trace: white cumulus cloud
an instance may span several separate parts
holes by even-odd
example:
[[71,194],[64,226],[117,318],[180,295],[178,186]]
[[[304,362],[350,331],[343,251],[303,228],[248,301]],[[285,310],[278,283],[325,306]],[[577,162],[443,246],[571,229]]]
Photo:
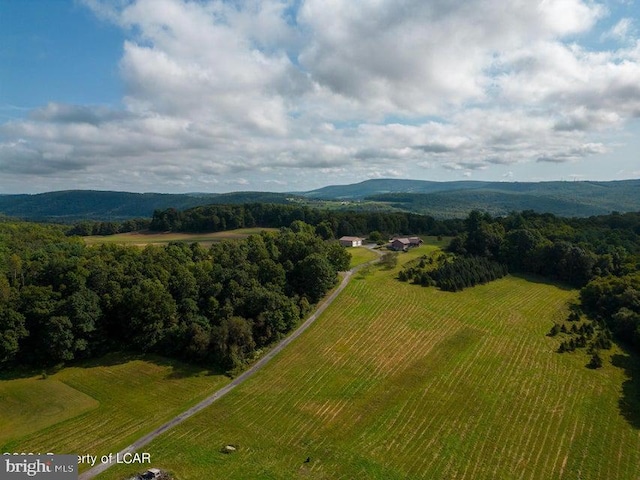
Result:
[[[561,164],[612,151],[606,137],[640,115],[640,43],[634,38],[633,19],[621,18],[604,34],[597,27],[609,15],[605,4],[584,0],[501,1],[493,0],[446,1],[442,0],[250,0],[239,2],[212,0],[81,0],[95,15],[120,27],[125,37],[119,71],[126,89],[121,108],[51,102],[31,112],[28,118],[0,123],[0,164],[7,184],[30,178],[34,190],[73,181],[69,188],[127,188],[137,190],[194,190],[232,187],[297,189],[384,176],[420,176],[433,171],[490,172],[497,166],[532,163]],[[617,50],[597,50],[583,39],[596,35],[626,39]]]

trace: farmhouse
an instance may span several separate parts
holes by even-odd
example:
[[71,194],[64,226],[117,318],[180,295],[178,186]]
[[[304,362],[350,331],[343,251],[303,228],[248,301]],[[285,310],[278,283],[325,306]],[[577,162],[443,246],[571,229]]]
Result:
[[408,239],[409,238],[396,238],[391,241],[390,247],[392,250],[401,251],[409,249],[410,243]]
[[405,251],[412,247],[420,246],[424,242],[418,237],[397,237],[392,240],[389,246],[390,249],[397,251]]
[[349,247],[353,247],[362,246],[362,241],[363,239],[359,237],[348,236],[344,236],[339,239],[339,241],[342,246]]

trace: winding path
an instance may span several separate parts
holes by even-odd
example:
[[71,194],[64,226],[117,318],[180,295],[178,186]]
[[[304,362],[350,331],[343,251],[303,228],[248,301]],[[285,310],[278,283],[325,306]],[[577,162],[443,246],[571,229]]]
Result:
[[[280,342],[254,364],[231,382],[197,404],[139,439],[119,452],[120,458],[126,453],[132,453],[142,448],[160,435],[174,427],[210,405],[227,394],[262,368],[274,357],[312,325],[316,320],[344,289],[355,272],[362,268],[378,261],[380,259],[375,259],[352,268],[345,273],[340,284],[320,305],[311,316],[294,331]],[[78,480],[89,480],[110,468],[114,463],[101,463],[79,475]],[[377,254],[382,255],[378,250],[373,250],[371,246],[366,246]]]

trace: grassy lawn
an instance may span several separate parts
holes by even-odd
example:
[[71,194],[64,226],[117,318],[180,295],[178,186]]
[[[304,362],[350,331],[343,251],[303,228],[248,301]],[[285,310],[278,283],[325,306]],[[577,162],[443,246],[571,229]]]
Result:
[[[566,318],[568,301],[576,298],[577,292],[531,278],[509,277],[455,294],[398,282],[393,271],[374,269],[370,275],[355,279],[315,324],[262,371],[224,398],[145,447],[152,455],[154,466],[170,469],[182,480],[198,480],[208,478],[255,479],[422,479],[637,479],[640,468],[640,431],[620,404],[623,393],[629,390],[628,369],[616,365],[637,365],[637,359],[619,350],[604,353],[605,367],[596,371],[585,368],[589,357],[583,352],[556,354],[560,338],[545,337],[554,320]],[[97,478],[122,479],[136,469],[120,465]],[[402,263],[435,247],[425,246],[400,256]],[[218,452],[226,444],[238,445],[238,452],[226,455]],[[50,443],[61,436],[46,435]]]
[[117,451],[184,410],[228,382],[228,378],[221,375],[212,375],[202,369],[159,357],[133,357],[113,354],[83,366],[66,368],[46,379],[35,377],[0,381],[0,447],[3,452],[44,452],[100,455]]
[[207,245],[227,239],[243,239],[253,234],[258,234],[263,231],[275,231],[278,229],[262,228],[245,228],[221,232],[205,233],[178,233],[170,232],[166,233],[150,232],[132,232],[106,236],[94,236],[84,237],[86,243],[90,245],[108,243],[114,243],[130,245],[145,246],[151,244],[157,244],[161,245],[176,241],[190,243],[196,242]]
[[0,445],[12,438],[17,438],[21,437],[82,414],[83,413],[98,408],[99,402],[90,396],[81,392],[54,378],[43,379],[39,377],[0,381]]
[[367,248],[363,247],[357,247],[353,248],[348,248],[347,250],[351,255],[350,269],[354,267],[375,259],[379,257],[376,253]]

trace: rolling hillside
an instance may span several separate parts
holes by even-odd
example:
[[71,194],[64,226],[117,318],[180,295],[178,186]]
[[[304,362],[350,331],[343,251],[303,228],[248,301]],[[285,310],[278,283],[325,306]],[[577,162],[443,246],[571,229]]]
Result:
[[462,217],[475,208],[496,215],[503,215],[512,211],[531,210],[551,213],[561,216],[586,216],[606,214],[616,211],[624,212],[640,210],[640,180],[631,180],[608,182],[546,182],[534,183],[461,181],[457,182],[429,182],[406,180],[370,180],[359,184],[327,187],[306,193],[306,196],[317,199],[328,198],[357,201],[374,201],[380,203],[385,203],[398,209],[431,215],[439,218]]
[[0,195],[0,213],[9,216],[21,218],[27,220],[69,222],[81,220],[98,220],[115,221],[133,218],[150,218],[156,209],[175,208],[181,210],[197,206],[210,204],[243,203],[252,202],[285,203],[287,195],[267,192],[237,192],[225,194],[183,194],[137,193],[102,191],[77,191],[62,191],[31,195]]
[[495,215],[505,214],[514,210],[532,210],[564,216],[586,216],[640,210],[640,180],[631,180],[607,182],[549,182],[531,183],[466,181],[438,182],[415,180],[377,179],[349,185],[328,186],[314,191],[291,193],[252,192],[173,194],[96,191],[64,191],[30,195],[0,195],[0,214],[29,220],[67,222],[85,220],[116,221],[139,217],[149,218],[156,209],[176,208],[180,210],[208,204],[281,203],[293,202],[319,208],[389,211],[402,210],[428,214],[440,218],[465,216],[471,209],[479,209]]
[[592,182],[588,181],[572,182],[555,181],[551,182],[501,182],[467,181],[436,182],[430,181],[394,179],[374,179],[354,184],[329,186],[303,193],[308,198],[338,199],[362,199],[375,195],[393,193],[404,193],[427,194],[440,192],[466,190],[496,191],[547,196],[563,195],[569,192],[582,198],[593,194],[608,195],[626,195],[634,193],[640,196],[640,180],[628,180],[604,182]]
[[487,212],[495,216],[505,215],[512,211],[533,210],[540,213],[551,213],[555,215],[567,217],[586,217],[594,215],[605,215],[615,211],[623,212],[640,210],[640,199],[617,191],[589,195],[583,192],[560,192],[556,194],[500,191],[485,189],[475,189],[471,190],[457,190],[427,194],[384,194],[368,197],[377,202],[385,202],[399,209],[433,216],[439,218],[465,217],[470,211],[476,209]]

